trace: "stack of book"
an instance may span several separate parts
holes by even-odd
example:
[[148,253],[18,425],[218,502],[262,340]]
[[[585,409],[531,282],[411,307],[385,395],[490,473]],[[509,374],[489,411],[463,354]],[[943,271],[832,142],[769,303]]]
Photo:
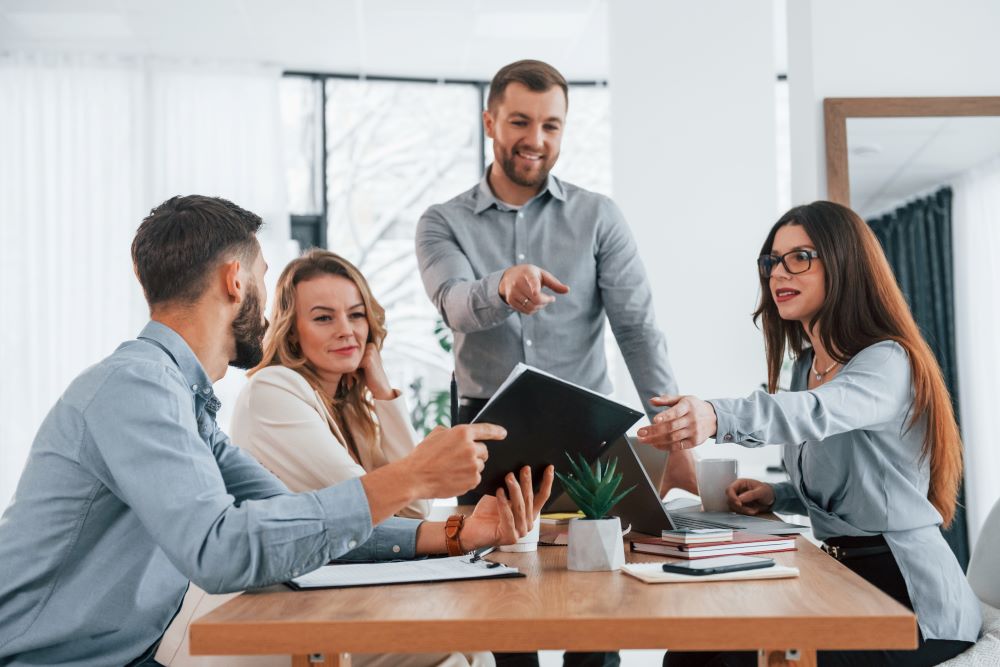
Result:
[[539,543],[545,545],[566,545],[568,542],[568,523],[574,519],[585,517],[582,512],[567,512],[565,513],[557,513],[541,514],[540,519],[540,530]]
[[759,535],[742,531],[722,530],[673,530],[663,532],[661,537],[638,535],[630,535],[631,551],[691,559],[730,555],[745,555],[795,550],[795,536]]

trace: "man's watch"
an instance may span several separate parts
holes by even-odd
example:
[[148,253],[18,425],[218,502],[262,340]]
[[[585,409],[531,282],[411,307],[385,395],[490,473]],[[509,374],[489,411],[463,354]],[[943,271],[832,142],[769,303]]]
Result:
[[464,524],[465,516],[460,514],[450,515],[445,525],[445,534],[447,550],[449,556],[457,556],[464,555],[467,551],[461,546],[460,533]]

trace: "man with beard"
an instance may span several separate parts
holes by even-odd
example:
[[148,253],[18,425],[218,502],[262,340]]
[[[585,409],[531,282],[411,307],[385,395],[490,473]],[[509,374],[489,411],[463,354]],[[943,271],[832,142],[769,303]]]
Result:
[[[286,581],[344,555],[357,559],[401,558],[442,551],[446,539],[444,525],[391,516],[416,499],[454,496],[478,484],[487,452],[481,440],[504,438],[503,429],[489,424],[435,431],[409,456],[366,475],[318,491],[294,494],[246,453],[231,444],[214,420],[220,405],[211,388],[231,364],[245,369],[256,365],[262,357],[264,275],[267,268],[255,235],[262,223],[259,217],[223,199],[191,196],[166,200],[141,223],[132,246],[134,268],[150,306],[151,320],[137,337],[75,378],[38,430],[13,500],[0,520],[0,665],[150,665],[159,639],[178,609],[190,579],[208,592],[232,592]],[[524,534],[526,501],[515,483],[508,500],[498,491],[499,518],[493,520],[507,544]]]
[[[418,224],[416,248],[424,289],[454,334],[455,372],[459,394],[458,423],[469,423],[520,361],[604,394],[611,392],[604,349],[604,322],[606,314],[649,418],[660,410],[647,401],[663,392],[677,394],[677,386],[668,360],[665,339],[656,326],[651,293],[634,241],[619,208],[608,198],[562,181],[549,173],[558,158],[568,105],[568,86],[564,77],[548,63],[525,59],[501,68],[492,80],[483,117],[485,132],[493,141],[494,160],[477,186],[425,212]],[[676,486],[696,490],[692,459],[688,452],[671,454],[663,487]],[[568,658],[567,664],[618,664],[617,654]],[[499,664],[537,664],[536,656],[497,656]]]

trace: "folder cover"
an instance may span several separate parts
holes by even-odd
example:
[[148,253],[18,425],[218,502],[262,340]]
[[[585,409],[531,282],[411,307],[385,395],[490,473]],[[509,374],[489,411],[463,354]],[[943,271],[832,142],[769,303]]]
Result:
[[[504,383],[474,419],[473,423],[493,423],[504,427],[508,431],[506,440],[485,442],[489,452],[481,482],[472,493],[491,496],[498,488],[505,487],[504,478],[508,472],[516,472],[526,465],[531,466],[536,488],[545,467],[551,463],[559,473],[571,472],[565,452],[575,457],[581,453],[588,463],[593,463],[608,446],[615,441],[642,417],[641,413],[599,394],[524,364],[518,364]],[[562,492],[558,479],[553,486],[553,500]]]

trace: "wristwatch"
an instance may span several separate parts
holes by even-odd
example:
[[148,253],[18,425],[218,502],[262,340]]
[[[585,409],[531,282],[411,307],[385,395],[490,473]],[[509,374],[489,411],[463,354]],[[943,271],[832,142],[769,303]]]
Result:
[[467,551],[461,546],[460,533],[465,521],[464,515],[458,514],[449,516],[445,525],[445,534],[447,550],[449,556],[457,556],[464,555]]

